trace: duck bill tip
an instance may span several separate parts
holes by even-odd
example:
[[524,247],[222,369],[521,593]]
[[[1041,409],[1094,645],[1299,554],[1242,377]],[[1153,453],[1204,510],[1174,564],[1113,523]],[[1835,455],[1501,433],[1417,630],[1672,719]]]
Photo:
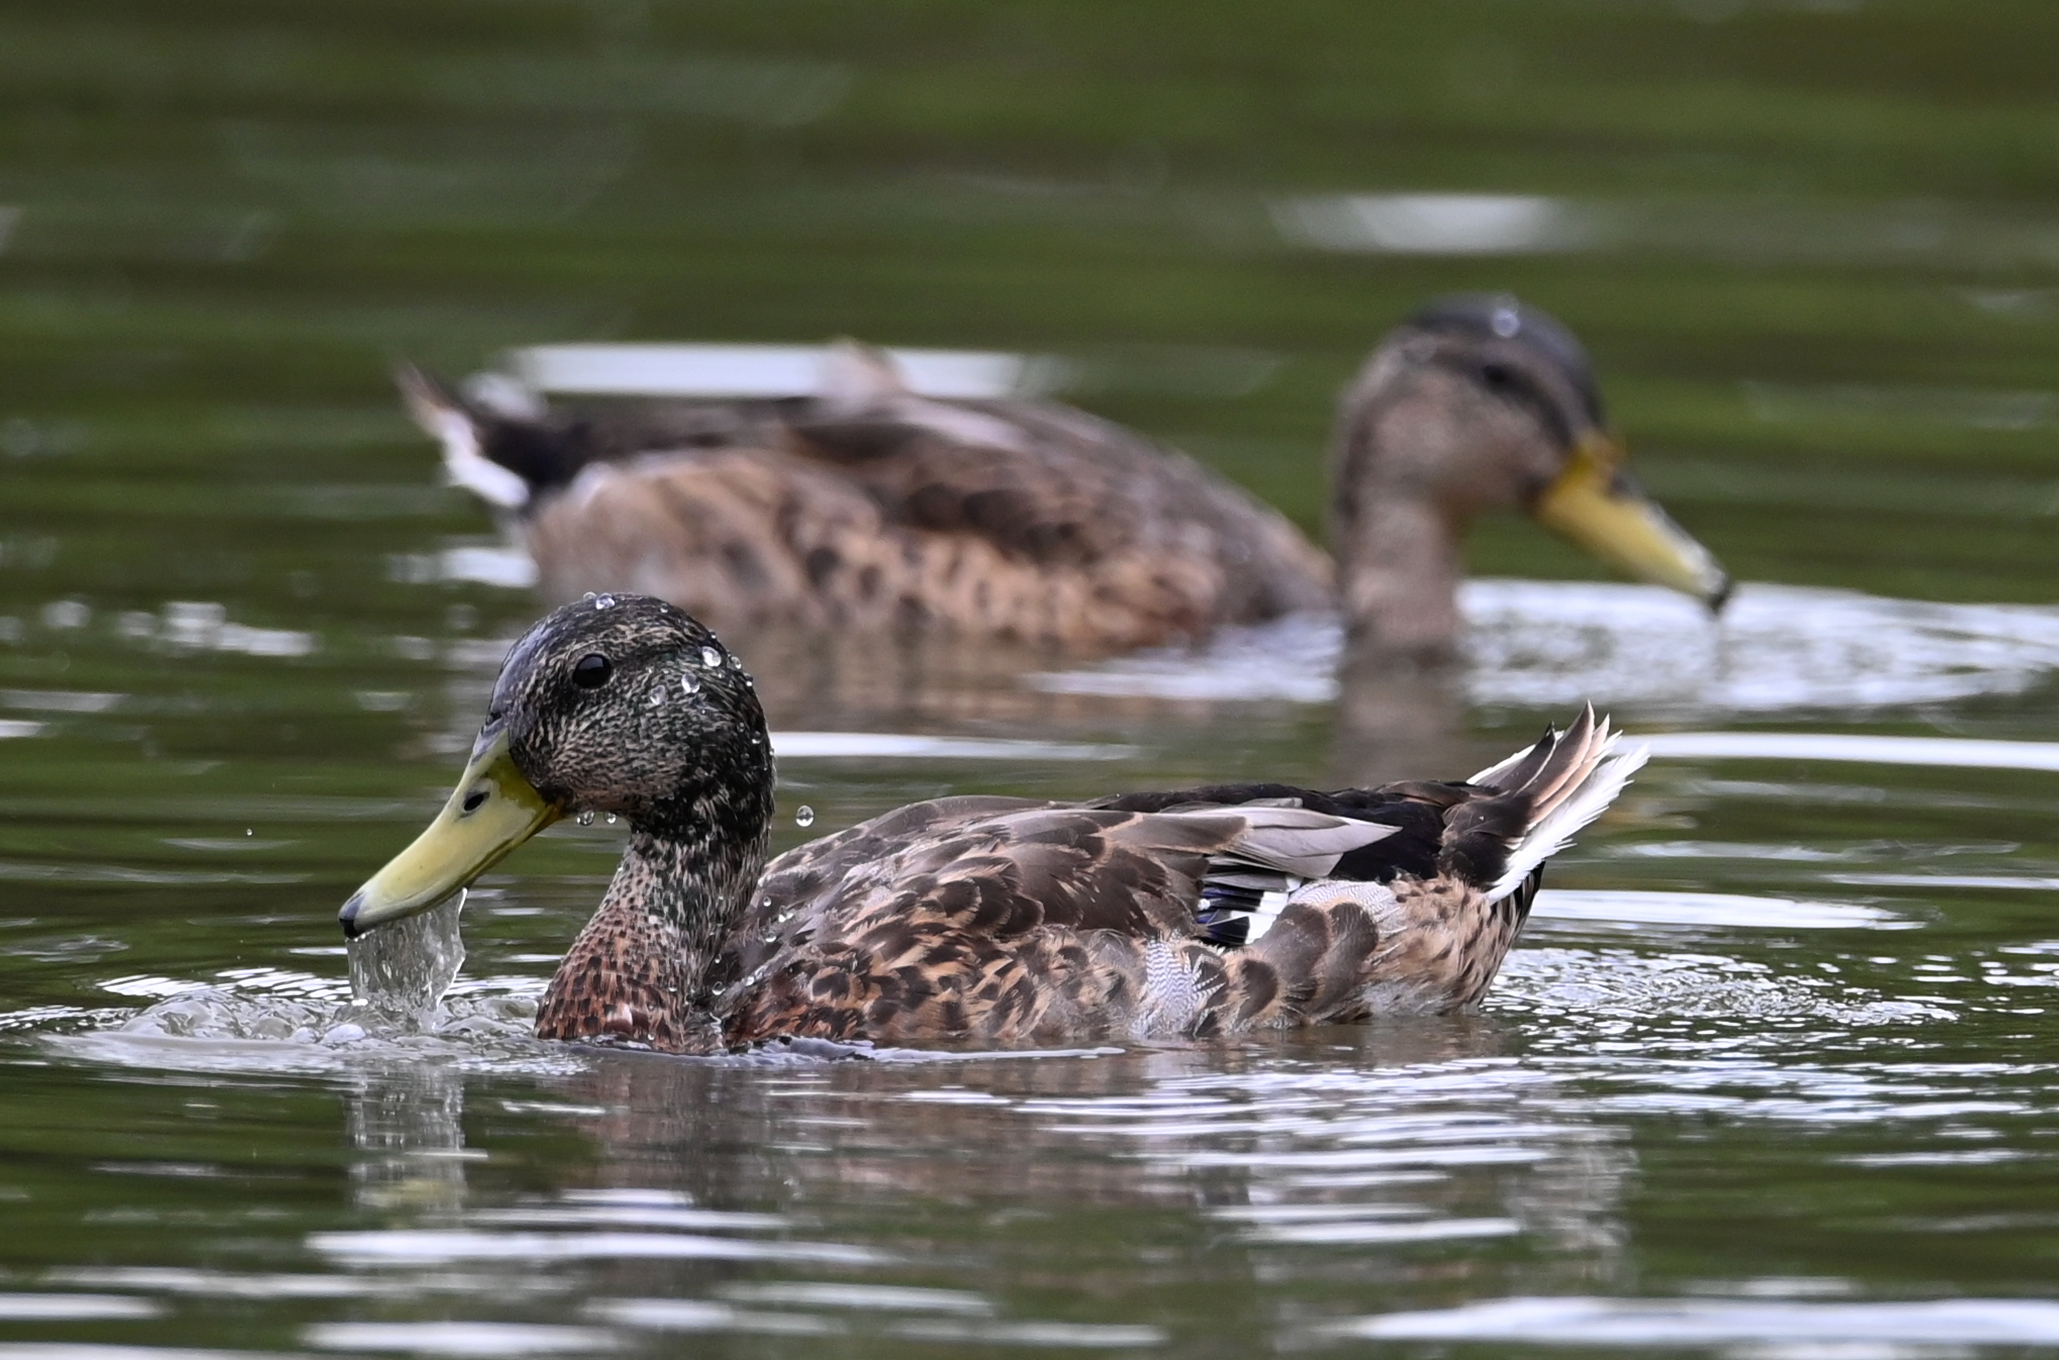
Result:
[[1532,503],[1533,515],[1543,524],[1582,547],[1630,578],[1674,589],[1702,602],[1713,614],[1722,610],[1735,584],[1710,551],[1680,527],[1623,471],[1621,446],[1597,432],[1582,439],[1563,470]]
[[563,809],[540,794],[514,763],[503,737],[477,751],[440,813],[417,838],[362,885],[340,908],[337,918],[346,940],[356,940],[376,927],[427,911],[467,886],[507,854],[559,818]]

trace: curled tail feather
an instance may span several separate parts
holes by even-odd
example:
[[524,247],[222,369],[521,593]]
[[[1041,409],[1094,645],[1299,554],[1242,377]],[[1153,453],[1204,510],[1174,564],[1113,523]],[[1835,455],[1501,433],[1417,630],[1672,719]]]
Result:
[[413,364],[397,364],[393,376],[407,411],[418,427],[441,444],[448,481],[471,491],[496,508],[520,511],[531,499],[532,487],[520,474],[490,459],[485,450],[480,420],[460,396],[438,380]]
[[1639,742],[1625,746],[1606,718],[1597,719],[1589,705],[1562,735],[1549,731],[1536,745],[1474,776],[1470,782],[1530,797],[1526,825],[1510,845],[1504,872],[1488,891],[1489,901],[1497,901],[1516,891],[1541,864],[1569,844],[1573,836],[1603,813],[1649,758],[1649,749]]

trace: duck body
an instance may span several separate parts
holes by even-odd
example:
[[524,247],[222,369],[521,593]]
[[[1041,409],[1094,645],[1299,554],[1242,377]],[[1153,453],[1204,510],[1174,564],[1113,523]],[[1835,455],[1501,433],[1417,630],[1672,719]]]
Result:
[[1341,604],[1356,647],[1399,658],[1439,661],[1455,646],[1462,538],[1477,514],[1502,506],[1523,508],[1628,571],[1719,604],[1729,584],[1712,558],[1622,475],[1583,349],[1555,320],[1507,299],[1464,297],[1433,305],[1387,336],[1341,402],[1332,464],[1331,560],[1282,516],[1185,456],[1088,414],[1048,401],[939,401],[910,392],[884,356],[850,345],[832,351],[820,395],[779,400],[626,402],[584,410],[488,409],[405,369],[399,382],[416,422],[442,442],[449,476],[490,502],[537,563],[543,593],[564,601],[590,590],[635,590],[669,599],[726,631],[776,626],[929,630],[1092,654],[1136,648]]
[[1124,650],[1328,605],[1330,564],[1284,517],[1186,457],[1077,410],[1041,401],[948,402],[916,397],[866,353],[839,356],[869,379],[862,391],[834,399],[734,402],[664,401],[528,420],[471,409],[415,373],[401,378],[419,420],[478,453],[451,459],[455,477],[502,492],[510,530],[535,560],[545,596],[567,600],[596,589],[632,590],[669,599],[731,632],[771,628],[931,630],[1008,639],[1080,654]]
[[904,1043],[1046,1044],[1103,1038],[1202,1037],[1472,1005],[1486,989],[1526,918],[1546,858],[1608,805],[1643,758],[1589,715],[1469,781],[1408,783],[1327,793],[1279,784],[1224,785],[1066,803],[967,795],[915,803],[766,861],[773,779],[769,741],[748,677],[705,628],[676,608],[645,596],[569,604],[545,618],[509,655],[470,766],[436,824],[354,895],[341,914],[347,936],[428,908],[556,817],[588,809],[625,815],[632,828],[620,870],[548,986],[537,1012],[539,1036],[708,1054],[780,1036]]

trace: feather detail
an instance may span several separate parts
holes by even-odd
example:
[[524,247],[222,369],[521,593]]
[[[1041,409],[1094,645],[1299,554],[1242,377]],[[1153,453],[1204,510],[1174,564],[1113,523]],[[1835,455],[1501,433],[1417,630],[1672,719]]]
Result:
[[417,367],[403,364],[393,374],[407,410],[419,428],[436,440],[442,448],[447,479],[451,484],[464,487],[499,509],[519,511],[529,503],[532,488],[522,476],[487,457],[484,451],[480,423],[459,397]]
[[1158,819],[1189,819],[1214,827],[1225,827],[1227,818],[1241,824],[1216,856],[1218,862],[1248,864],[1304,880],[1323,878],[1333,871],[1344,855],[1395,835],[1396,827],[1335,816],[1304,809],[1261,805],[1174,811],[1155,814]]
[[[1475,782],[1489,782],[1502,767],[1518,769],[1529,776],[1509,791],[1532,794],[1529,823],[1511,846],[1503,873],[1488,891],[1488,901],[1498,901],[1513,893],[1548,859],[1570,844],[1574,835],[1602,814],[1649,758],[1649,748],[1640,743],[1618,749],[1621,739],[1605,719],[1597,720],[1590,705],[1561,737],[1548,736],[1520,758],[1475,777]],[[1534,770],[1521,769],[1541,752],[1543,757]]]
[[884,407],[893,401],[913,395],[910,387],[888,351],[845,337],[829,345],[820,364],[818,394],[826,414],[833,416],[852,416]]

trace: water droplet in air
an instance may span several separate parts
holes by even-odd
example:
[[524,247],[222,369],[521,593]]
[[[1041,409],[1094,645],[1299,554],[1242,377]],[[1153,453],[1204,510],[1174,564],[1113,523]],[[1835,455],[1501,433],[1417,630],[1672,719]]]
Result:
[[797,825],[803,828],[811,826],[815,819],[815,813],[811,806],[803,805],[795,812],[795,820]]
[[590,826],[594,823],[596,814],[591,810],[588,810],[578,813],[576,820],[579,826]]
[[254,828],[246,828],[245,834],[247,838],[254,835]]
[[666,692],[663,685],[653,686],[649,694],[648,699],[649,706],[655,707],[663,705],[666,700]]
[[618,821],[618,815],[612,812],[605,815],[605,823],[610,826],[616,825]]
[[723,663],[723,654],[717,649],[712,646],[703,646],[701,654],[704,665],[710,668],[719,668]]

